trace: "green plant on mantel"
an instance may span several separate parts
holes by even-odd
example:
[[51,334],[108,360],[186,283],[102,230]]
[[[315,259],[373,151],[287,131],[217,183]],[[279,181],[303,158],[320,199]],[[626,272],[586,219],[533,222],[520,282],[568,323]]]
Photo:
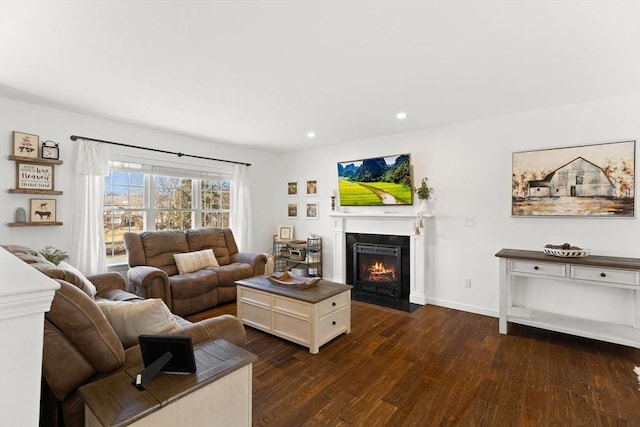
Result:
[[38,252],[46,259],[56,265],[63,261],[69,260],[69,256],[67,252],[55,248],[51,246],[47,246]]
[[427,200],[432,192],[434,191],[434,189],[428,186],[428,178],[424,177],[421,182],[420,186],[415,188],[415,191],[418,196],[419,199],[423,200]]

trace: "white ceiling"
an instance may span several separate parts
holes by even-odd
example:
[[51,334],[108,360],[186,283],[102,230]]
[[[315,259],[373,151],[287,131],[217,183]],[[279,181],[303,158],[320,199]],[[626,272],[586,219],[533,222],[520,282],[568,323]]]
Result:
[[[640,1],[454,1],[99,1],[0,1],[0,95],[129,122],[221,142],[250,146],[276,152],[301,149],[314,144],[324,145],[625,94],[640,93]],[[401,110],[409,113],[406,121],[395,120],[395,114]],[[317,135],[313,141],[305,136],[312,129]],[[109,135],[87,135],[107,139]]]

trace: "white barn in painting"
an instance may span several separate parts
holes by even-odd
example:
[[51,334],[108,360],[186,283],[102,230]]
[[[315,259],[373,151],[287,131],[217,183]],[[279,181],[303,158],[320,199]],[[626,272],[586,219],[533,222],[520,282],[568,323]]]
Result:
[[577,158],[550,173],[541,180],[533,180],[529,181],[529,197],[614,197],[614,185],[600,167],[581,157]]

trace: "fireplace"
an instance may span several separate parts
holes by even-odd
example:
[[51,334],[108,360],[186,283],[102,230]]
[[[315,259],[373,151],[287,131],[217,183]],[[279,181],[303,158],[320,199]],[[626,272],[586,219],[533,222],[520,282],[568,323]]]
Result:
[[374,294],[392,297],[398,297],[401,293],[401,282],[400,278],[401,268],[401,247],[371,244],[355,243],[352,249],[354,270],[353,273],[353,281],[357,290]]
[[[427,304],[427,284],[430,274],[427,266],[432,265],[433,261],[430,257],[428,247],[430,239],[427,238],[432,216],[422,216],[425,226],[417,234],[418,217],[412,212],[407,211],[397,212],[375,211],[346,211],[336,211],[329,214],[331,220],[333,239],[333,244],[331,248],[331,260],[333,264],[333,275],[331,280],[335,282],[354,284],[348,280],[348,276],[352,279],[352,268],[353,258],[350,245],[347,241],[347,236],[351,233],[374,234],[393,236],[402,236],[409,239],[409,248],[402,253],[403,257],[408,253],[408,268],[403,268],[402,274],[408,273],[410,309]],[[386,244],[381,242],[365,242],[363,243]],[[392,245],[396,243],[386,243]]]
[[346,233],[347,271],[347,283],[353,285],[352,299],[412,312],[417,306],[409,303],[410,283],[410,245],[408,236],[397,236],[355,233]]

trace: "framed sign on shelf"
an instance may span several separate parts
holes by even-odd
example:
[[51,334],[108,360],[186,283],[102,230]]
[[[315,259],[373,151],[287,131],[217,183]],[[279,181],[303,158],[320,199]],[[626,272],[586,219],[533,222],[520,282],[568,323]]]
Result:
[[37,159],[39,155],[39,136],[37,135],[29,134],[21,132],[14,131],[12,132],[13,148],[13,156]]
[[293,226],[289,225],[285,226],[281,226],[279,227],[278,236],[279,240],[283,241],[292,240],[293,238]]
[[39,190],[54,190],[54,166],[20,162],[16,162],[16,189]]
[[30,222],[34,223],[43,222],[56,222],[56,199],[30,199]]
[[52,165],[40,165],[29,163],[16,162],[16,188],[20,190],[53,190],[54,173],[54,169]]

